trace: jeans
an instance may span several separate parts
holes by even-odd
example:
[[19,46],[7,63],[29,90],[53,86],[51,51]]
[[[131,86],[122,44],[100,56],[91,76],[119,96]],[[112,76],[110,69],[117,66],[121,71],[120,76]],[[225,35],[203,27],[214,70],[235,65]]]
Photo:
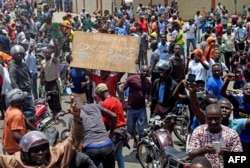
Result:
[[115,151],[115,159],[116,159],[118,164],[118,168],[125,168],[124,162],[124,158],[122,153],[123,145],[123,141],[120,141],[114,145]]
[[231,66],[231,64],[230,63],[233,56],[233,51],[226,51],[224,54],[225,63],[229,70],[232,69]]
[[190,43],[192,43],[193,49],[196,49],[196,42],[195,38],[193,39],[188,39],[186,40],[187,44],[186,48],[187,46],[186,51],[187,52],[186,55],[189,56],[189,51]]
[[73,156],[73,157],[69,166],[71,168],[84,168],[82,167],[91,168],[96,168],[95,164],[93,162],[90,158],[90,157],[83,153],[76,151],[74,155]]
[[199,27],[196,31],[196,41],[200,42],[201,40],[200,34],[202,33],[200,33],[201,31]]
[[100,163],[102,163],[103,167],[104,168],[115,168],[115,160],[114,149],[113,144],[110,145],[104,147],[93,149],[84,148],[83,151],[86,154],[92,159],[96,166],[97,168]]
[[33,117],[35,113],[35,107],[33,97],[31,92],[28,92],[27,96],[25,98],[26,100],[26,104],[23,108],[23,113],[26,118],[31,117]]
[[129,134],[133,135],[136,127],[136,129],[138,134],[140,138],[147,136],[143,129],[147,126],[147,121],[146,108],[144,107],[140,109],[128,109],[127,114],[127,129]]
[[32,74],[32,93],[34,97],[35,100],[38,99],[37,86],[37,73],[33,73],[35,74]]

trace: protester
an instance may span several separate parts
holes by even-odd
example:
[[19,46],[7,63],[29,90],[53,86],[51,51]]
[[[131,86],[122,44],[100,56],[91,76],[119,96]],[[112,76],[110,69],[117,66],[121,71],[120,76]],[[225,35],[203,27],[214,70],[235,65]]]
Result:
[[[83,131],[81,132],[82,136],[83,153],[87,154],[93,161],[95,164],[97,168],[101,162],[104,168],[114,168],[115,166],[115,159],[113,143],[109,136],[107,132],[101,116],[103,115],[109,118],[111,121],[110,135],[113,135],[114,133],[115,128],[117,119],[117,115],[114,113],[104,108],[97,104],[86,104],[86,102],[81,102],[83,101],[79,98],[75,98],[75,101],[78,107],[80,107],[80,115],[82,119],[82,121]],[[74,118],[70,117],[68,125],[70,126],[73,121],[74,123]],[[80,145],[78,144],[77,148]]]
[[[234,74],[228,74],[223,85],[221,89],[221,95],[229,99],[233,106],[233,116],[235,119],[244,118],[250,118],[247,116],[249,116],[250,92],[250,83],[248,83],[244,84],[243,89],[243,94],[238,96],[236,95],[230,94],[226,92],[227,89],[230,81],[234,80]],[[250,151],[250,132],[249,134],[250,129],[248,128],[241,132],[240,136],[244,151]]]
[[118,165],[119,168],[125,168],[124,162],[124,158],[122,152],[123,147],[126,143],[128,147],[128,139],[129,137],[127,131],[126,124],[126,120],[124,115],[122,103],[116,98],[111,96],[109,93],[107,85],[103,83],[99,83],[101,84],[98,84],[95,90],[96,94],[103,100],[102,105],[105,108],[111,111],[117,115],[117,120],[114,132],[114,135],[112,136],[113,144],[114,142],[115,153],[115,157],[117,161]]
[[224,152],[242,152],[243,150],[241,144],[240,139],[237,133],[231,129],[222,125],[221,124],[222,120],[222,116],[221,111],[219,106],[215,104],[212,104],[206,107],[206,118],[207,124],[202,125],[196,128],[193,132],[188,143],[187,151],[190,158],[191,159],[192,159],[197,156],[204,156],[209,160],[212,165],[212,167],[218,167],[223,168],[224,166],[224,160],[223,158]]
[[46,135],[39,131],[31,131],[23,136],[20,140],[19,145],[20,150],[13,155],[0,155],[1,167],[16,167],[17,164],[19,168],[32,167],[54,167],[52,166],[61,167],[67,167],[70,163],[72,159],[70,156],[74,155],[75,150],[79,145],[81,141],[83,134],[83,127],[82,120],[80,116],[80,110],[81,109],[77,108],[73,102],[68,110],[73,116],[70,135],[67,139],[53,147],[49,148],[49,141]]
[[23,92],[22,90],[18,89],[14,89],[10,91],[9,91],[7,95],[7,99],[9,106],[7,110],[6,111],[4,123],[3,128],[3,141],[2,141],[4,149],[9,155],[11,155],[18,151],[19,151],[19,142],[22,137],[23,136],[27,133],[28,129],[33,130],[37,129],[34,126],[26,120],[25,117],[22,112],[22,107],[26,105],[25,98],[27,96],[27,92]]
[[[173,67],[172,63],[169,61],[160,60],[156,65],[157,68],[160,76],[160,78],[154,81],[152,85],[151,92],[151,105],[150,109],[151,111],[151,115],[155,115],[153,114],[159,115],[163,118],[172,110],[175,105],[176,101],[176,100],[172,98],[173,92],[177,85],[176,81],[172,79],[171,75]],[[166,130],[167,128],[170,132],[173,130],[173,126],[170,122],[166,124]]]
[[[62,110],[60,99],[60,88],[58,78],[58,71],[57,66],[59,59],[56,51],[54,52],[50,47],[56,48],[56,42],[55,44],[54,42],[55,46],[49,46],[43,51],[45,55],[45,59],[41,62],[40,83],[40,88],[45,88],[45,92],[54,91],[52,94],[51,98],[48,101],[49,106],[52,111],[52,113],[54,116],[59,112]],[[56,118],[55,120],[57,125],[59,122]]]
[[27,92],[27,94],[25,98],[27,102],[26,106],[24,106],[23,111],[24,116],[27,117],[33,117],[35,113],[35,109],[32,95],[31,86],[32,81],[31,80],[31,76],[30,71],[26,65],[23,61],[23,59],[25,55],[25,51],[23,47],[19,45],[14,45],[11,49],[10,53],[13,59],[10,61],[9,62],[9,67],[8,67],[11,84],[11,85],[13,89],[17,88],[22,90],[23,91]]
[[195,36],[196,28],[195,24],[194,24],[192,19],[190,19],[188,24],[184,26],[184,31],[182,32],[186,33],[186,43],[187,47],[186,48],[186,53],[188,57],[190,53],[189,52],[190,42],[192,45],[193,49],[196,49],[196,41]]
[[[123,95],[123,93],[128,87],[129,89],[128,103],[127,116],[127,128],[128,132],[134,139],[134,143],[133,147],[136,148],[137,146],[138,140],[139,142],[141,138],[145,136],[145,132],[142,130],[146,127],[147,123],[147,117],[146,104],[145,102],[149,95],[150,91],[151,83],[149,79],[147,78],[149,73],[149,69],[147,65],[143,65],[140,70],[140,74],[138,75],[133,75],[128,78],[120,90],[120,91]],[[124,98],[122,97],[123,106],[125,106]],[[137,134],[139,135],[139,140],[137,137],[135,130],[137,130]]]

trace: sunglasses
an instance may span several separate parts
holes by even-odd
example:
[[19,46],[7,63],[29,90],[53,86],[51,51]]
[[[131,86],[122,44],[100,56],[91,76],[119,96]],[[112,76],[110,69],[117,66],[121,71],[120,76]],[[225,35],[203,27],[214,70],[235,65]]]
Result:
[[29,149],[29,152],[33,153],[37,153],[41,151],[44,152],[45,150],[49,150],[49,145],[47,144],[42,144],[44,145],[40,145]]

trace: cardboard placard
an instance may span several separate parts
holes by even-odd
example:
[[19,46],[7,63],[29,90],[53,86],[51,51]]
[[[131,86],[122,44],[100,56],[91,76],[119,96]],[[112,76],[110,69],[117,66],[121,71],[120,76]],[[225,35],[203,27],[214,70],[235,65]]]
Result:
[[136,72],[136,68],[135,61],[138,57],[140,44],[140,38],[131,36],[122,36],[110,34],[96,33],[92,33],[86,32],[76,31],[74,36],[72,52],[73,61],[70,64],[70,66],[75,67],[91,69],[97,69],[110,71],[121,72],[127,72],[132,73]]

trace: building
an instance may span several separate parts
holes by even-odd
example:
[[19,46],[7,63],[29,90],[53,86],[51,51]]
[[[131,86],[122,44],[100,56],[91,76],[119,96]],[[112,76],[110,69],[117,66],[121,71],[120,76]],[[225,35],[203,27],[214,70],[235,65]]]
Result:
[[[199,10],[201,11],[203,6],[207,12],[208,11],[212,8],[211,7],[215,8],[218,3],[220,3],[224,6],[226,6],[226,8],[229,12],[229,16],[235,13],[235,10],[239,15],[241,12],[243,4],[244,5],[248,6],[250,5],[250,1],[248,0],[178,0],[178,5],[181,12],[180,11],[180,16],[185,20],[187,20],[194,17],[195,13]],[[103,11],[107,9],[111,12],[115,10],[115,7],[119,9],[120,5],[123,0],[73,0],[73,11],[76,13],[80,13],[83,6],[91,15],[94,11],[99,10]],[[139,3],[141,3],[145,6],[152,3],[153,4],[157,4],[161,3],[163,5],[168,4],[170,5],[172,0],[133,0],[133,4],[134,10],[135,11],[138,6]]]

